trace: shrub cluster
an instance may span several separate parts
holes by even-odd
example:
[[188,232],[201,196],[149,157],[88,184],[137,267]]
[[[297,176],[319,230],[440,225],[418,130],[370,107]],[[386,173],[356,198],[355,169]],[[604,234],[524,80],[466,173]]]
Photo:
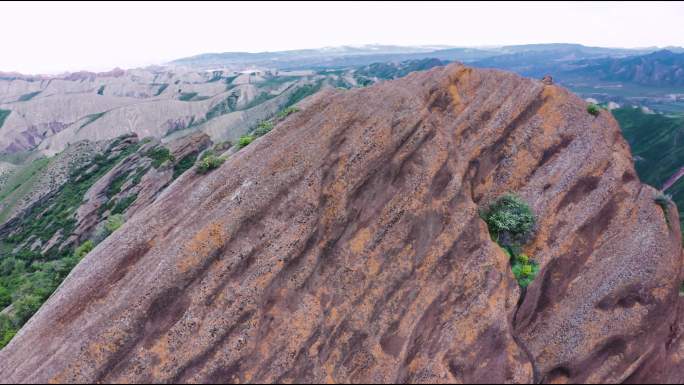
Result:
[[487,224],[491,235],[498,243],[504,246],[512,246],[526,244],[534,229],[535,223],[535,217],[530,207],[521,199],[517,196],[512,194],[505,194],[490,205],[482,215],[483,219]]
[[534,279],[539,271],[539,264],[521,252],[522,246],[529,241],[535,227],[536,219],[532,210],[522,199],[513,194],[505,194],[499,198],[481,212],[481,216],[487,225],[491,236],[503,249],[508,256],[511,264],[512,271],[517,281],[522,288],[526,288]]
[[11,311],[7,314],[0,315],[0,349],[7,345],[16,334],[19,329],[35,314],[46,300],[59,286],[73,268],[93,249],[94,245],[92,241],[86,241],[74,250],[73,254],[58,260],[43,262],[33,262],[30,266],[24,261],[10,257],[4,260],[0,269],[13,272],[18,281],[13,295],[10,294],[8,289],[0,284],[0,310],[12,305]]
[[241,149],[247,146],[253,142],[256,138],[256,136],[252,135],[244,135],[239,138],[237,146],[238,146],[238,149]]
[[122,214],[114,214],[108,218],[105,224],[105,228],[108,232],[110,234],[114,232],[120,228],[124,223],[125,222],[124,218]]
[[221,166],[225,162],[226,158],[217,156],[213,151],[209,150],[203,154],[197,164],[196,172],[200,174],[205,174]]
[[167,161],[174,161],[174,158],[169,149],[162,146],[158,146],[151,149],[145,154],[148,158],[152,159],[152,165],[156,170],[161,166]]

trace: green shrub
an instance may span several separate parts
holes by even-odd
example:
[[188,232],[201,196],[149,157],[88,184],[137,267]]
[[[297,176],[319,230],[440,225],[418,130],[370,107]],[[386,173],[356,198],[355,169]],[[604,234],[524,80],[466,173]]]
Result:
[[593,103],[590,103],[587,107],[587,112],[593,116],[597,117],[600,113],[600,107],[597,105]]
[[103,85],[98,89],[97,94],[99,95],[103,95],[103,93],[105,89],[105,87],[107,86]]
[[512,272],[521,288],[525,289],[532,282],[539,272],[539,264],[521,252],[522,245],[528,242],[534,230],[536,219],[530,207],[518,196],[508,193],[499,198],[480,214],[487,225],[491,236],[502,248],[509,258]]
[[121,192],[121,189],[127,180],[128,178],[128,173],[123,173],[115,177],[110,183],[105,192],[106,196],[110,198],[116,195]]
[[488,207],[481,215],[484,220],[487,224],[491,235],[496,241],[504,246],[518,246],[524,244],[532,234],[535,224],[535,216],[531,209],[524,201],[514,194],[505,194]]
[[138,195],[139,194],[133,194],[119,200],[118,200],[114,206],[111,211],[111,214],[120,214],[124,213],[133,202],[137,199]]
[[285,109],[281,111],[277,114],[277,118],[282,119],[283,119],[288,116],[299,111],[299,108],[293,106],[291,107],[285,108]]
[[123,215],[119,214],[114,214],[108,218],[105,224],[105,229],[110,233],[112,233],[119,229],[124,223],[124,219]]
[[145,154],[148,158],[152,159],[152,165],[156,170],[163,165],[167,161],[173,161],[174,159],[169,149],[162,146],[158,146],[151,149]]
[[196,172],[200,174],[205,174],[219,167],[227,160],[223,157],[216,156],[213,151],[208,151],[204,154],[203,154],[197,165]]
[[237,146],[238,146],[238,149],[241,149],[247,146],[253,142],[256,138],[254,135],[244,135],[239,138]]
[[19,324],[23,324],[31,318],[39,309],[43,302],[39,296],[35,295],[27,295],[14,302],[14,317]]
[[11,292],[5,287],[1,285],[0,286],[0,311],[11,304],[12,300]]
[[0,315],[0,349],[4,348],[11,340],[15,336],[18,331],[9,317],[5,315]]
[[74,254],[77,258],[81,259],[90,252],[94,247],[94,243],[90,240],[85,241],[85,242],[75,249]]
[[274,126],[274,125],[273,121],[269,120],[267,120],[260,123],[259,123],[254,133],[255,133],[256,136],[262,136],[266,134],[272,130]]
[[525,254],[519,254],[521,255],[514,256],[511,261],[511,268],[514,275],[518,283],[522,288],[526,288],[534,279],[537,275],[539,271],[539,267],[538,263],[532,260]]
[[178,162],[174,165],[174,169],[173,178],[174,180],[185,172],[193,166],[197,157],[197,153],[193,152],[185,156]]

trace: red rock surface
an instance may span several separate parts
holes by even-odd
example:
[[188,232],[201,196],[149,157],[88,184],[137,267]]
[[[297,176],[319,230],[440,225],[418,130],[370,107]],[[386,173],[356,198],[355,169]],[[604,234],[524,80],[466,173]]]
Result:
[[[322,93],[263,137],[231,157],[221,168],[205,176],[187,172],[153,204],[139,212],[85,258],[55,294],[0,354],[0,382],[613,382],[660,379],[675,383],[684,380],[678,297],[682,261],[680,233],[675,209],[667,222],[662,209],[653,202],[657,191],[638,182],[627,146],[614,119],[605,111],[595,118],[586,112],[586,103],[562,88],[492,70],[475,70],[455,64],[365,89]],[[523,298],[503,252],[491,239],[477,209],[509,190],[528,201],[539,218],[537,232],[525,251],[541,263],[541,271]]]

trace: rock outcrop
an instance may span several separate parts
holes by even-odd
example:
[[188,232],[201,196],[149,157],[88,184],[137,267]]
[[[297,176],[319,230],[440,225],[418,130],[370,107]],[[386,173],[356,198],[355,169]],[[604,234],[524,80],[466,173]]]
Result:
[[[559,87],[493,70],[475,70],[455,64],[364,89],[322,92],[260,139],[230,157],[222,167],[205,176],[186,172],[151,205],[141,210],[86,257],[0,355],[0,382],[242,382],[623,382],[657,378],[674,383],[683,381],[680,289],[682,257],[677,210],[665,211],[653,201],[657,190],[639,183],[628,146],[610,112],[588,115],[584,101]],[[525,251],[540,263],[541,273],[523,294],[512,275],[507,257],[492,239],[477,210],[508,190],[516,192],[531,205],[538,218],[538,229]]]

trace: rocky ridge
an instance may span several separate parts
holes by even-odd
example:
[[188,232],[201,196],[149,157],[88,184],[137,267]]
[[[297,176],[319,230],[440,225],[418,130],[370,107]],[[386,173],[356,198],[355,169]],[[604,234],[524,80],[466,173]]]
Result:
[[[150,205],[140,211],[90,253],[0,355],[0,382],[428,382],[635,382],[642,379],[682,382],[682,365],[681,238],[676,210],[665,210],[653,202],[658,191],[639,182],[627,144],[610,112],[588,115],[585,102],[563,88],[493,70],[475,70],[455,63],[364,89],[322,92],[260,139],[234,155],[208,176],[185,172]],[[478,209],[510,190],[517,193],[531,206],[538,219],[535,235],[524,251],[540,263],[540,274],[524,292],[517,285],[504,252],[492,239]]]

